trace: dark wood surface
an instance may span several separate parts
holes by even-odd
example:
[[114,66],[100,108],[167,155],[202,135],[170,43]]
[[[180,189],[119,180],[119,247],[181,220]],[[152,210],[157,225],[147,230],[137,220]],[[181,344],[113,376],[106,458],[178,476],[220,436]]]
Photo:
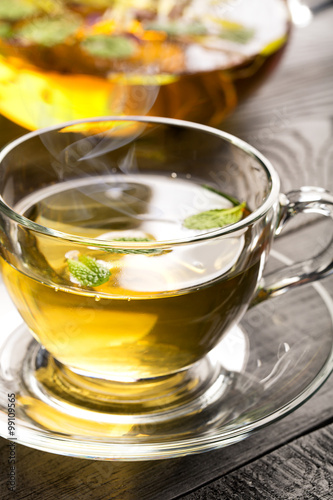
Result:
[[[193,500],[205,499],[246,500],[333,499],[333,378],[331,377],[309,401],[290,415],[268,427],[262,429],[244,441],[226,448],[202,454],[170,460],[151,462],[98,462],[54,455],[20,446],[16,448],[16,472],[17,488],[14,493],[8,491],[6,484],[8,468],[8,441],[0,439],[0,499],[34,499],[157,500],[180,499]],[[310,26],[295,29],[284,60],[269,82],[223,124],[224,129],[249,141],[267,155],[274,163],[280,174],[284,191],[306,184],[320,185],[333,190],[333,8],[317,14]],[[2,144],[21,134],[22,130],[2,119],[0,135]],[[280,244],[291,256],[294,251],[294,240],[287,233]],[[333,278],[328,278],[322,283],[333,297]],[[312,304],[304,304],[305,309]]]

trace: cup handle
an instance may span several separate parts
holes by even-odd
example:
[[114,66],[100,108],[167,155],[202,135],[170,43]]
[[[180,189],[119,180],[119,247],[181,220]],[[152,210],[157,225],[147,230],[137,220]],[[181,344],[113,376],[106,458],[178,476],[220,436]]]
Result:
[[[295,287],[321,279],[325,278],[333,272],[333,234],[328,245],[312,258],[295,264],[267,275],[260,281],[258,290],[253,300],[251,305],[255,305],[269,298],[282,294]],[[303,187],[298,190],[292,191],[285,195],[280,194],[280,211],[277,228],[275,234],[277,237],[281,232],[287,222],[300,213],[311,213],[320,214],[331,218],[333,223],[333,196],[327,191],[322,188],[316,187]]]

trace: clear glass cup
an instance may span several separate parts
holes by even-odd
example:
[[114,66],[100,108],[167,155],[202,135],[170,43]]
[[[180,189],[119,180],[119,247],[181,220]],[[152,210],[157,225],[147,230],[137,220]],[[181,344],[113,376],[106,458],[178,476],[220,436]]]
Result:
[[[252,147],[239,139],[207,126],[165,118],[107,117],[68,123],[61,126],[33,132],[16,140],[2,151],[0,157],[0,259],[4,283],[13,301],[35,340],[24,377],[39,395],[39,403],[30,414],[47,428],[56,425],[49,416],[55,407],[77,419],[80,411],[88,412],[93,423],[99,422],[100,415],[114,415],[121,429],[138,424],[144,419],[147,434],[150,424],[162,421],[175,426],[186,419],[198,428],[205,425],[209,411],[216,407],[219,393],[225,389],[217,359],[211,356],[229,330],[239,322],[249,307],[297,286],[327,276],[332,270],[332,246],[322,249],[314,258],[262,277],[272,241],[289,219],[300,213],[316,213],[332,217],[332,196],[321,188],[304,187],[287,195],[281,194],[278,175],[268,160]],[[36,400],[25,398],[24,405],[37,405]]]

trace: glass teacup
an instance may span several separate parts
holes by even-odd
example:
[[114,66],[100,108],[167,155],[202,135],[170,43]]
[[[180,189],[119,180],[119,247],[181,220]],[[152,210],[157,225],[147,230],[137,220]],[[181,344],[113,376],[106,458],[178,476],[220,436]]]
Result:
[[[4,282],[15,305],[39,346],[33,341],[33,354],[26,370],[27,383],[37,387],[43,401],[58,402],[65,414],[71,408],[89,410],[91,415],[110,414],[140,422],[145,414],[146,423],[158,418],[171,423],[176,416],[198,415],[194,425],[201,425],[202,410],[217,400],[209,392],[221,375],[210,354],[229,330],[238,323],[250,305],[286,291],[292,287],[327,276],[332,267],[332,248],[324,249],[313,259],[262,279],[272,240],[289,218],[300,212],[313,212],[332,217],[332,197],[321,188],[302,188],[286,196],[281,194],[278,175],[267,159],[249,145],[230,135],[202,125],[163,118],[108,117],[74,122],[28,134],[6,147],[0,155],[0,209],[1,265]],[[47,428],[49,420],[43,408],[31,413]]]

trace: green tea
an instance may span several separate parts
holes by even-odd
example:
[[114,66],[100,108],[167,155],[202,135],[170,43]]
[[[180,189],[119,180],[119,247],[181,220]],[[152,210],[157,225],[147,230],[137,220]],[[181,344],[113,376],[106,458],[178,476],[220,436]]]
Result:
[[[255,254],[247,248],[250,228],[232,233],[226,238],[222,237],[157,249],[144,249],[140,242],[182,240],[198,234],[200,230],[186,228],[183,221],[190,215],[207,210],[228,208],[233,204],[228,199],[189,180],[155,175],[110,175],[63,182],[40,190],[22,200],[14,209],[37,223],[62,232],[97,240],[101,246],[79,246],[64,239],[58,242],[38,234],[32,237],[23,232],[18,238],[22,251],[23,268],[19,270],[2,260],[4,281],[18,310],[35,337],[59,361],[78,371],[116,380],[127,381],[160,376],[180,370],[194,363],[219,342],[222,333],[236,322],[244,311],[257,285],[265,241],[261,242]],[[102,269],[104,278],[101,283],[82,283],[82,276],[72,271],[83,262],[93,262],[96,270]],[[109,248],[112,242],[138,242],[138,249]]]

